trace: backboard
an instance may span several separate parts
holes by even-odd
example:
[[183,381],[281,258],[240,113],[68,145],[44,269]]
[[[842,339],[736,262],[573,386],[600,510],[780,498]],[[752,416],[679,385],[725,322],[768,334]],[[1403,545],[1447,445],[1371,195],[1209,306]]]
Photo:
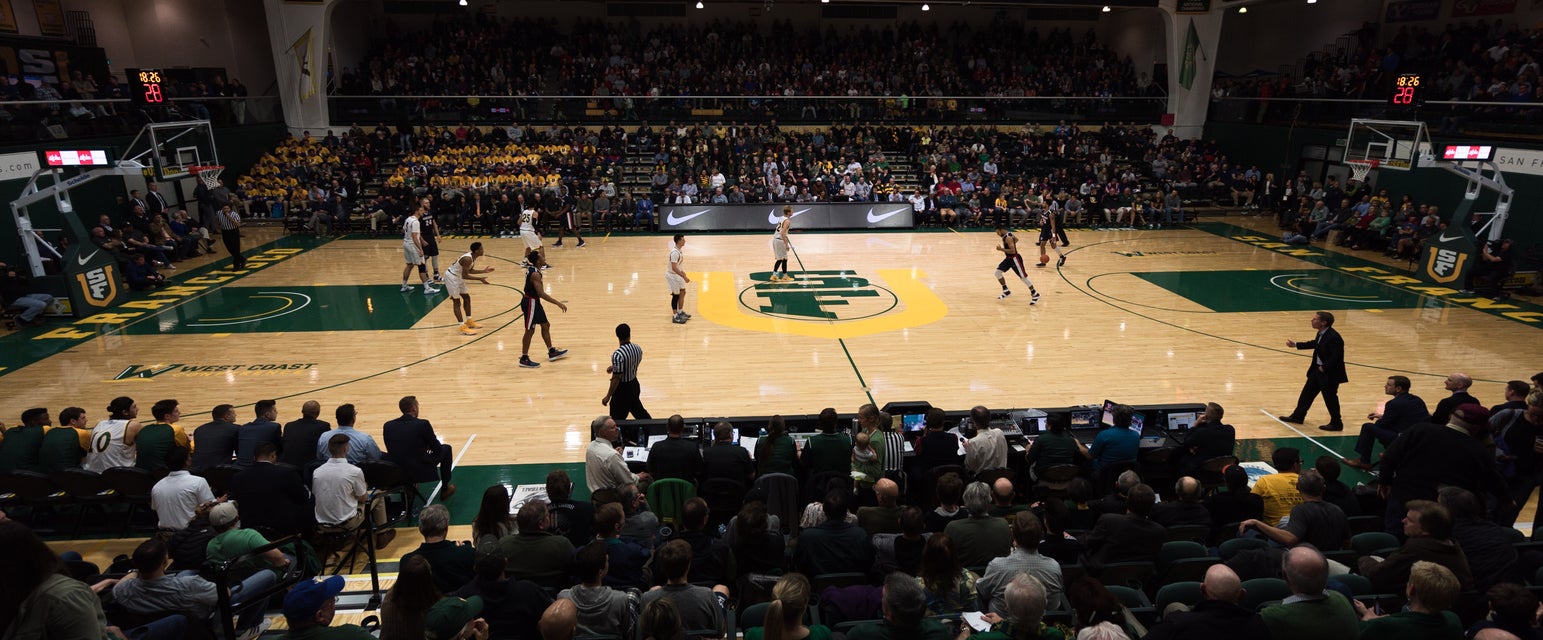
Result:
[[210,123],[206,120],[186,121],[147,124],[130,144],[119,165],[126,167],[138,166],[143,172],[145,178],[163,182],[170,181],[190,176],[189,167],[221,164]]
[[1430,153],[1430,140],[1424,123],[1417,121],[1393,121],[1356,119],[1351,122],[1347,137],[1343,162],[1377,161],[1377,168],[1404,171],[1419,167],[1419,156]]

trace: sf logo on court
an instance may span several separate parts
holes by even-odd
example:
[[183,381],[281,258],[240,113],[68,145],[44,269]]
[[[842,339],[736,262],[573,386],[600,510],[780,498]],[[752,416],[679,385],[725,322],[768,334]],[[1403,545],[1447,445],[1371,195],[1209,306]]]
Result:
[[881,269],[870,275],[850,270],[794,271],[792,282],[771,282],[771,272],[751,273],[745,281],[726,271],[692,275],[700,282],[699,307],[705,319],[720,325],[754,331],[839,339],[913,328],[934,322],[947,315],[947,307],[924,282],[927,274],[914,269]]

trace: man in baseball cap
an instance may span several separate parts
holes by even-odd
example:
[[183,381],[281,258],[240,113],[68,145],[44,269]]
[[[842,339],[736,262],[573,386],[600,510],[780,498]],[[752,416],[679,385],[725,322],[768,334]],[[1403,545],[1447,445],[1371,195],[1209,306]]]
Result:
[[283,612],[289,628],[286,638],[298,640],[373,640],[373,636],[359,625],[347,624],[334,627],[329,626],[335,615],[336,597],[344,589],[345,579],[341,576],[331,576],[324,579],[318,578],[298,583],[286,594],[283,604]]

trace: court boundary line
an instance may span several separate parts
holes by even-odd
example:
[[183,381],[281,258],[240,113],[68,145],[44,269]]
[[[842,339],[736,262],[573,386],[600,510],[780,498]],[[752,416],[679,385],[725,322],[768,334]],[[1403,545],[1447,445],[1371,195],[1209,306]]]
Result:
[[1272,413],[1260,407],[1260,412],[1275,422],[1287,427],[1300,436],[1304,438],[1343,461],[1347,458],[1333,449],[1328,447],[1313,437],[1308,435],[1290,424],[1280,420]]
[[[451,467],[452,473],[459,464],[462,458],[470,448],[475,439],[477,434],[473,433],[451,463]],[[425,505],[432,504],[435,499],[444,485],[444,481],[440,481],[426,499]]]

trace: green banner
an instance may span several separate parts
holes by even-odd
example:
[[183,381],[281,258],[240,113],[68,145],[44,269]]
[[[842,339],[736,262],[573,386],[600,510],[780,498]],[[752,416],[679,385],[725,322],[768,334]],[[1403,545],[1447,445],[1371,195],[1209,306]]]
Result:
[[70,227],[74,238],[82,239],[66,249],[62,262],[64,276],[73,314],[77,317],[84,317],[119,304],[125,300],[130,291],[115,259],[111,253],[90,242],[90,236],[77,216],[64,214],[61,218]]
[[1200,48],[1200,39],[1192,18],[1188,28],[1179,81],[1180,85],[1187,90],[1191,89],[1197,70],[1197,58]]

